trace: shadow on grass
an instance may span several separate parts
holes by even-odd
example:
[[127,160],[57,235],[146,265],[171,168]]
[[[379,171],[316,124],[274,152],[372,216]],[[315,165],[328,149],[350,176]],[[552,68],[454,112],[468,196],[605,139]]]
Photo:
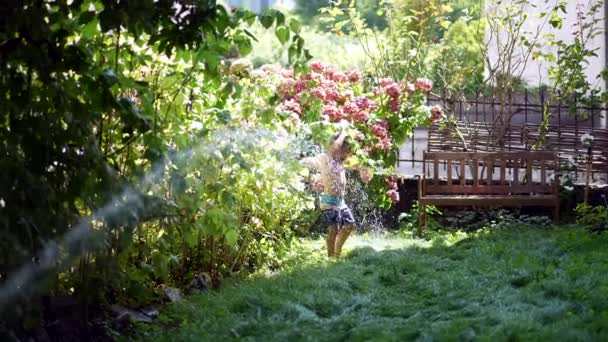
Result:
[[333,260],[319,257],[320,245],[299,255],[295,268],[272,276],[261,276],[229,285],[218,291],[194,296],[183,302],[168,308],[158,324],[141,328],[139,338],[147,340],[194,341],[228,339],[293,341],[396,340],[607,340],[608,333],[608,235],[590,235],[574,228],[546,229],[519,228],[477,234],[464,237],[441,236],[431,241],[387,239],[366,240],[361,238],[351,240],[351,249],[343,259]]

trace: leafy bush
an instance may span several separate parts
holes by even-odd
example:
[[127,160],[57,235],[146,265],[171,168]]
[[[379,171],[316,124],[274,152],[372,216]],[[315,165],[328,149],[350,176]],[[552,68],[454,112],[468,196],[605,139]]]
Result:
[[384,4],[388,28],[381,32],[373,29],[367,20],[363,17],[352,2],[338,1],[338,5],[322,10],[334,24],[333,30],[344,31],[360,42],[370,60],[370,68],[377,77],[391,76],[398,79],[425,76],[431,78],[436,85],[438,92],[452,98],[458,98],[478,91],[483,83],[483,56],[481,48],[484,34],[484,25],[479,19],[478,11],[464,11],[461,7],[453,8],[438,1],[397,1]]
[[585,203],[581,203],[576,207],[575,211],[577,215],[576,222],[584,226],[593,231],[603,231],[608,230],[608,206],[604,205],[592,206]]
[[[355,4],[357,10],[360,14],[370,25],[376,29],[381,30],[385,28],[387,23],[386,17],[383,12],[384,1],[366,0],[358,0]],[[297,0],[294,12],[301,17],[303,22],[310,25],[315,25],[315,24],[321,28],[326,28],[318,18],[321,9],[330,6],[331,1],[327,0]]]
[[[303,192],[301,177],[281,154],[289,148],[276,139],[283,121],[260,110],[255,118],[241,113],[242,107],[262,107],[255,100],[271,104],[272,89],[248,98],[240,97],[244,88],[222,73],[222,66],[229,55],[250,53],[252,43],[245,26],[258,21],[264,28],[272,28],[283,43],[291,47],[290,60],[300,64],[306,60],[303,38],[296,33],[297,22],[287,21],[283,13],[273,10],[257,14],[241,9],[231,11],[210,1],[186,5],[170,2],[142,2],[139,7],[123,1],[82,1],[46,3],[26,1],[17,6],[2,6],[3,16],[12,20],[0,20],[1,57],[0,89],[5,96],[0,107],[0,164],[3,170],[0,180],[0,258],[0,309],[26,310],[12,304],[51,283],[50,294],[76,296],[84,305],[122,301],[133,305],[148,301],[161,284],[186,283],[191,272],[206,272],[215,281],[231,271],[279,262],[299,221],[295,211],[307,206],[309,198]],[[247,139],[229,135],[233,132],[246,132]],[[255,135],[265,129],[273,134]]]
[[[399,228],[401,233],[405,233],[407,235],[413,235],[419,226],[419,222],[420,208],[418,202],[419,201],[415,201],[410,211],[406,212],[400,214],[398,218],[400,222]],[[441,225],[437,219],[437,216],[443,215],[441,211],[437,207],[430,205],[426,205],[425,209],[427,224],[427,228],[430,230],[437,230],[441,228]]]
[[479,211],[468,209],[452,211],[448,215],[445,215],[444,220],[447,227],[453,229],[461,229],[467,231],[472,231],[485,228],[505,228],[522,225],[527,226],[536,226],[538,227],[549,226],[553,223],[547,216],[539,216],[521,215],[516,211],[503,209]]
[[483,37],[484,31],[483,23],[464,15],[450,24],[441,41],[429,52],[429,60],[431,77],[442,94],[449,97],[456,97],[466,94],[480,94],[483,84],[484,62],[480,43]]
[[[547,216],[540,216],[520,215],[515,212],[503,209],[495,210],[486,210],[482,211],[467,209],[447,209],[443,211],[434,206],[425,206],[427,218],[427,226],[431,231],[443,229],[450,231],[455,230],[467,232],[481,230],[487,228],[506,228],[516,226],[525,226],[546,227],[552,225],[552,221]],[[409,234],[417,229],[419,221],[419,206],[416,200],[413,205],[411,210],[400,214],[399,218],[400,222],[400,230]]]
[[[339,35],[333,32],[321,30],[309,25],[303,25],[300,34],[307,42],[315,42],[307,47],[311,55],[314,59],[322,61],[332,65],[337,69],[342,71],[355,69],[366,70],[367,66],[367,57],[366,53],[359,43],[352,37],[345,35]],[[253,26],[250,31],[256,37],[257,41],[253,42],[253,49],[251,54],[246,57],[251,60],[255,67],[259,67],[265,64],[279,64],[286,67],[290,64],[288,58],[288,48],[277,41],[273,32],[265,29],[259,24]]]

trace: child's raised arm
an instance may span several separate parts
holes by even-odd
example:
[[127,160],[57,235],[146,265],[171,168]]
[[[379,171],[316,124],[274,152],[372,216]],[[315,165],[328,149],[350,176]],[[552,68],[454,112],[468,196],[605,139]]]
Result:
[[300,164],[307,168],[312,169],[316,169],[316,170],[320,169],[320,163],[319,156],[313,156],[311,157],[307,157],[300,160]]

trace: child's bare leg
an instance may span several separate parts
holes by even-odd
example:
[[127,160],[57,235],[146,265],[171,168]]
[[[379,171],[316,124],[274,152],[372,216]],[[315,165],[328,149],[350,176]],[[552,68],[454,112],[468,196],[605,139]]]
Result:
[[354,228],[354,224],[347,224],[342,227],[338,233],[336,239],[335,249],[334,250],[335,256],[340,256],[342,251],[342,248],[344,244]]
[[336,225],[330,225],[328,231],[326,243],[328,256],[331,257],[335,255],[335,252],[336,238],[338,234],[338,230]]

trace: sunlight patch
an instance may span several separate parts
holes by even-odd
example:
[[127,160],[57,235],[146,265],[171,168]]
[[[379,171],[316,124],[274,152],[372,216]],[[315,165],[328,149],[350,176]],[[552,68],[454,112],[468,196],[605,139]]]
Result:
[[376,235],[356,235],[354,236],[346,242],[346,247],[351,250],[354,249],[368,247],[373,249],[376,251],[392,250],[416,247],[423,248],[431,247],[431,243],[428,241],[398,238],[387,238],[387,236],[382,234]]

